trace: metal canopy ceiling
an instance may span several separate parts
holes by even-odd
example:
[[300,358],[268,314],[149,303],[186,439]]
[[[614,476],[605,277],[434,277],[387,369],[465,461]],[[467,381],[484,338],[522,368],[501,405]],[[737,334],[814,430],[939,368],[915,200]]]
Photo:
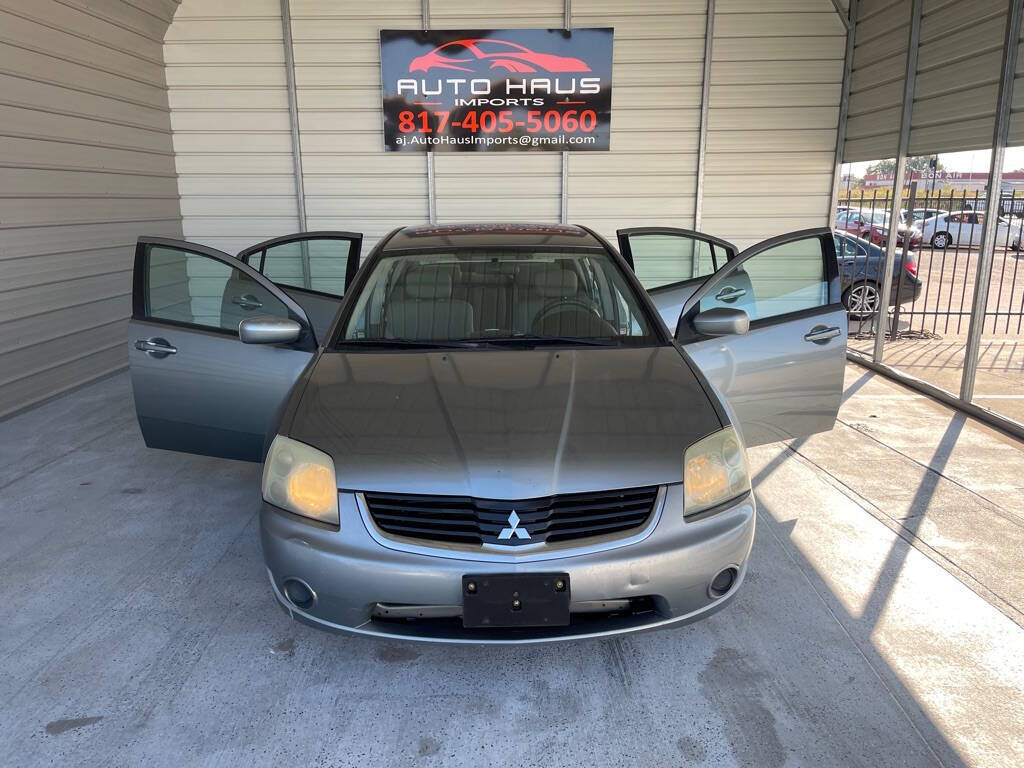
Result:
[[[991,146],[1007,17],[1012,0],[974,0],[968,5],[959,0],[924,0],[919,20],[913,24],[913,0],[863,0],[857,7],[847,123],[842,160],[848,163],[896,156],[902,107],[907,90],[907,60],[912,38],[916,39],[916,61],[909,90],[912,106],[907,152],[909,156],[987,148]],[[1018,67],[1011,110],[1010,144],[1024,144],[1024,72]]]

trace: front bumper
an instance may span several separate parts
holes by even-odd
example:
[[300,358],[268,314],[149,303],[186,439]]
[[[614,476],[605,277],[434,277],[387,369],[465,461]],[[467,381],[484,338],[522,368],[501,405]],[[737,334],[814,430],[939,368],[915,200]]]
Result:
[[[755,528],[755,507],[751,493],[709,518],[684,523],[682,486],[668,486],[646,537],[624,545],[614,542],[561,549],[546,548],[518,553],[487,551],[478,559],[468,552],[410,546],[382,537],[361,509],[357,494],[340,493],[341,531],[325,528],[264,503],[260,515],[261,541],[268,574],[276,598],[292,617],[322,629],[389,638],[455,643],[532,643],[606,636],[686,624],[714,613],[733,599],[745,575]],[[508,630],[461,628],[462,576],[467,574],[567,572],[570,577],[572,622],[567,627]],[[315,602],[303,610],[291,604],[283,593],[285,580],[300,579],[316,594]],[[730,566],[739,572],[729,591],[717,598],[710,595],[709,584],[716,574]],[[382,615],[382,606],[423,607],[424,618],[396,620]],[[601,613],[601,602],[626,600],[645,608],[641,613],[619,610]]]

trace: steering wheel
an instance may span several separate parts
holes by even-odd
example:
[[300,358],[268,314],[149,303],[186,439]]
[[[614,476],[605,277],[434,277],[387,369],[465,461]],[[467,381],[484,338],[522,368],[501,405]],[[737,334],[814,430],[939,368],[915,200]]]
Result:
[[607,332],[599,335],[616,336],[617,332],[615,328],[599,314],[593,304],[578,298],[569,298],[565,299],[557,299],[550,302],[541,309],[535,317],[532,323],[532,329],[538,329],[551,316],[563,312],[576,310],[588,316],[588,320],[599,324]]

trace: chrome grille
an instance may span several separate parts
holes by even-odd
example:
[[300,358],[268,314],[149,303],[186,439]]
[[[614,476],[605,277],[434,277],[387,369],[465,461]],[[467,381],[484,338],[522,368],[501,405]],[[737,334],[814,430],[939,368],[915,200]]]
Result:
[[416,495],[364,492],[368,512],[380,531],[396,536],[433,541],[469,544],[494,544],[515,546],[566,541],[626,532],[642,527],[653,513],[659,487],[649,487],[560,495],[545,498],[522,500],[495,500],[453,496]]

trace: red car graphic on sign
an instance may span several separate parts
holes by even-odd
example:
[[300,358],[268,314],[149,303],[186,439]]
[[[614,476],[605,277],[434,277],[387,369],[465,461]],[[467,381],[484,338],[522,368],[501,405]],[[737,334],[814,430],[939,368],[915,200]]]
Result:
[[488,38],[474,38],[448,42],[423,55],[411,60],[409,72],[426,71],[437,69],[477,72],[482,66],[490,70],[504,69],[510,72],[522,73],[547,72],[553,73],[590,72],[589,66],[580,59],[536,52],[516,43]]

